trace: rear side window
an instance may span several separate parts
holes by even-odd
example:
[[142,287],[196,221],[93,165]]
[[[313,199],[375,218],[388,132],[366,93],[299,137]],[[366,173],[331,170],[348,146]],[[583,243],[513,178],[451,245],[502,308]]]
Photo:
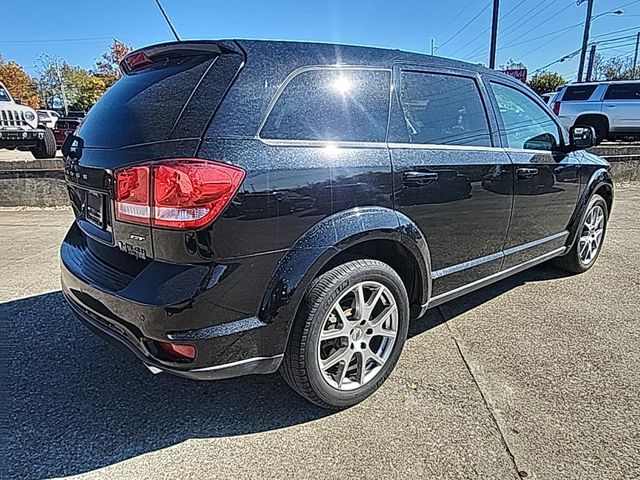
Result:
[[472,78],[439,74],[403,71],[400,76],[400,100],[410,143],[476,146],[492,146],[486,114],[476,82]]
[[638,83],[633,83],[613,84],[609,85],[604,97],[605,100],[636,100],[640,101],[640,82]]
[[360,142],[385,142],[389,103],[390,72],[382,70],[328,69],[315,69],[301,72],[290,81],[275,103],[260,133],[261,138],[284,140],[339,141]]
[[576,85],[574,86],[568,86],[563,96],[562,101],[577,101],[588,100],[598,85]]

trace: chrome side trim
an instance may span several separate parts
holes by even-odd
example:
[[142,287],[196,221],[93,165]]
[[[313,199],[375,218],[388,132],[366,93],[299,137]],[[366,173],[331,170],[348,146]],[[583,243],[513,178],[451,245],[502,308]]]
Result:
[[507,249],[502,252],[499,252],[448,267],[438,270],[432,272],[432,278],[435,279],[461,271],[492,261],[496,260],[545,243],[564,237],[564,238],[568,237],[569,233],[567,230],[553,235],[545,237],[520,245]]
[[436,279],[444,276],[459,272],[491,261],[498,260],[504,257],[504,252],[499,252],[482,257],[458,264],[435,271],[432,274],[432,278]]
[[275,356],[267,357],[255,357],[225,364],[218,365],[189,370],[189,372],[210,372],[234,368],[240,366],[253,363],[258,363],[265,362],[272,363],[279,362],[284,356],[284,354],[280,354]]
[[540,256],[496,273],[462,286],[450,291],[431,298],[427,305],[422,307],[431,308],[471,292],[526,269],[560,255],[565,252],[566,247],[564,246]]
[[309,147],[324,148],[331,152],[335,149],[344,148],[385,148],[387,147],[386,143],[380,142],[357,142],[335,141],[313,140],[299,140],[277,139],[267,139],[259,137],[255,138],[264,144],[271,146],[286,146]]
[[173,332],[167,335],[170,340],[183,341],[194,341],[203,340],[230,335],[262,327],[268,325],[255,316],[235,321],[196,330]]
[[425,144],[403,143],[388,143],[388,148],[403,149],[415,149],[438,150],[468,151],[476,151],[497,152],[504,153],[504,148],[500,147],[475,146],[471,145],[456,145],[434,144]]
[[504,251],[505,256],[513,254],[539,245],[545,243],[564,237],[564,238],[568,237],[569,233],[568,231],[563,231],[550,236],[535,240],[524,244],[509,248]]

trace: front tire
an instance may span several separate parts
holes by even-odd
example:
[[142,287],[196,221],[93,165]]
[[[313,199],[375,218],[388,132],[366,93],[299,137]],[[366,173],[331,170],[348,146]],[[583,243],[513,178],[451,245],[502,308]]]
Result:
[[30,150],[35,159],[41,159],[54,158],[56,153],[56,144],[55,137],[52,130],[48,128],[45,128],[44,137],[38,144],[38,145]]
[[361,402],[379,388],[392,371],[400,355],[407,336],[409,317],[409,303],[405,287],[400,277],[389,265],[376,260],[362,259],[348,262],[334,268],[314,280],[299,309],[281,368],[281,373],[289,385],[303,397],[315,404],[327,409],[342,409]]
[[608,209],[606,201],[599,194],[594,194],[591,199],[587,207],[585,215],[579,228],[578,235],[571,249],[563,256],[555,259],[556,266],[573,273],[583,273],[592,267],[599,255],[604,241],[608,219]]

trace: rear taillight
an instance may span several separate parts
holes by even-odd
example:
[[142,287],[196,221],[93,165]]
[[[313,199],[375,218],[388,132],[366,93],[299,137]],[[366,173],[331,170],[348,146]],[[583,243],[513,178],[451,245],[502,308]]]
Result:
[[559,115],[560,111],[560,101],[555,101],[553,105],[553,110],[554,114]]
[[240,168],[216,162],[194,159],[180,159],[156,162],[152,164],[121,169],[115,172],[116,182],[116,200],[115,205],[116,219],[140,224],[177,229],[196,229],[211,223],[224,209],[230,202],[244,179],[245,172]]

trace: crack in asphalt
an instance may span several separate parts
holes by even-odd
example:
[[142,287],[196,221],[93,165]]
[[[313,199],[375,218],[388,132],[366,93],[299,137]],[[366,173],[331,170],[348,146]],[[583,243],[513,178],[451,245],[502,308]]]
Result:
[[452,316],[447,316],[441,306],[437,307],[440,314],[445,321],[445,324],[464,364],[472,379],[479,393],[486,408],[489,413],[498,432],[501,443],[502,444],[514,467],[516,478],[521,478],[520,474],[521,470],[518,465],[514,455],[506,439],[504,432],[499,423],[498,419],[488,401],[462,350],[458,339],[451,328],[448,320],[450,320]]

